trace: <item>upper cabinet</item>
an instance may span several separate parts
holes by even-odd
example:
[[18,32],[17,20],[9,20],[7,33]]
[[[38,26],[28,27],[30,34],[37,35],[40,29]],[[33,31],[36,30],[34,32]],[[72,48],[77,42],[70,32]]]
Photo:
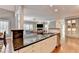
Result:
[[66,36],[74,37],[78,37],[79,35],[79,18],[71,18],[69,19],[65,19],[65,27],[66,27],[65,29],[66,31],[65,30]]

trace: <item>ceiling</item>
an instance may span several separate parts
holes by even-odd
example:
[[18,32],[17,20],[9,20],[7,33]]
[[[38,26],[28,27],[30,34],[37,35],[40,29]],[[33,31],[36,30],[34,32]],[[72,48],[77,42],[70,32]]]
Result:
[[6,6],[0,5],[0,19],[7,19],[5,20],[13,18],[14,12],[10,11],[8,6]]
[[[24,15],[28,17],[37,18],[35,19],[49,20],[54,20],[56,18],[62,18],[70,16],[78,16],[79,14],[79,6],[75,5],[55,5],[51,6],[47,5],[25,5],[24,8]],[[3,17],[4,19],[4,17],[8,18],[12,16],[13,16],[13,15],[15,11],[15,5],[0,5],[0,18]]]

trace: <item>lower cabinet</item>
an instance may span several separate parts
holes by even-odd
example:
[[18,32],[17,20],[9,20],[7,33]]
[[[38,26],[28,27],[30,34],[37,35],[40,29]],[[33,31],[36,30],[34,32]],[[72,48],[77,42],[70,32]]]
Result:
[[40,48],[41,51],[39,52],[43,53],[47,53],[52,52],[55,47],[57,43],[56,36],[52,36],[54,37],[51,37],[44,41],[40,42],[40,43],[41,48],[40,46],[41,50]]
[[29,53],[33,52],[33,45],[26,47],[19,50],[18,52],[21,53]]
[[23,48],[17,51],[20,53],[48,53],[52,52],[55,47],[57,44],[57,36],[53,36],[47,39],[34,44],[27,47]]
[[26,47],[17,51],[20,53],[40,53],[40,44],[33,44],[33,45]]
[[33,53],[40,53],[41,50],[40,46],[41,48],[40,42],[35,44],[34,43],[32,50],[33,48]]

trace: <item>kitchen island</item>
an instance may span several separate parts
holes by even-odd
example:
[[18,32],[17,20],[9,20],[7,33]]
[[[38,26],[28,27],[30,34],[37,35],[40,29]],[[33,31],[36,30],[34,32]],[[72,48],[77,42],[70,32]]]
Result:
[[52,52],[55,48],[56,47],[59,45],[60,45],[60,38],[59,40],[60,36],[60,33],[45,33],[41,34],[33,33],[29,32],[31,33],[24,34],[23,41],[23,46],[20,47],[16,49],[15,48],[13,52],[18,53],[48,53]]

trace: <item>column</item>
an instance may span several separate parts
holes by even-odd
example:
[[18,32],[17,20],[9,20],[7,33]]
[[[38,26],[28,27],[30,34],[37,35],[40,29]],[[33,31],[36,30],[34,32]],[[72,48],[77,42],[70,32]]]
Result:
[[12,52],[16,51],[17,50],[23,46],[23,30],[24,18],[24,6],[22,5],[23,6],[17,5],[19,6],[15,6],[15,21],[14,19],[15,23],[15,28],[11,30],[12,32],[12,39],[11,43],[12,41],[12,47],[13,45],[12,50],[13,48]]
[[22,4],[21,6],[19,5],[17,6],[15,6],[15,19],[16,25],[16,29],[23,29],[24,19],[24,6]]

